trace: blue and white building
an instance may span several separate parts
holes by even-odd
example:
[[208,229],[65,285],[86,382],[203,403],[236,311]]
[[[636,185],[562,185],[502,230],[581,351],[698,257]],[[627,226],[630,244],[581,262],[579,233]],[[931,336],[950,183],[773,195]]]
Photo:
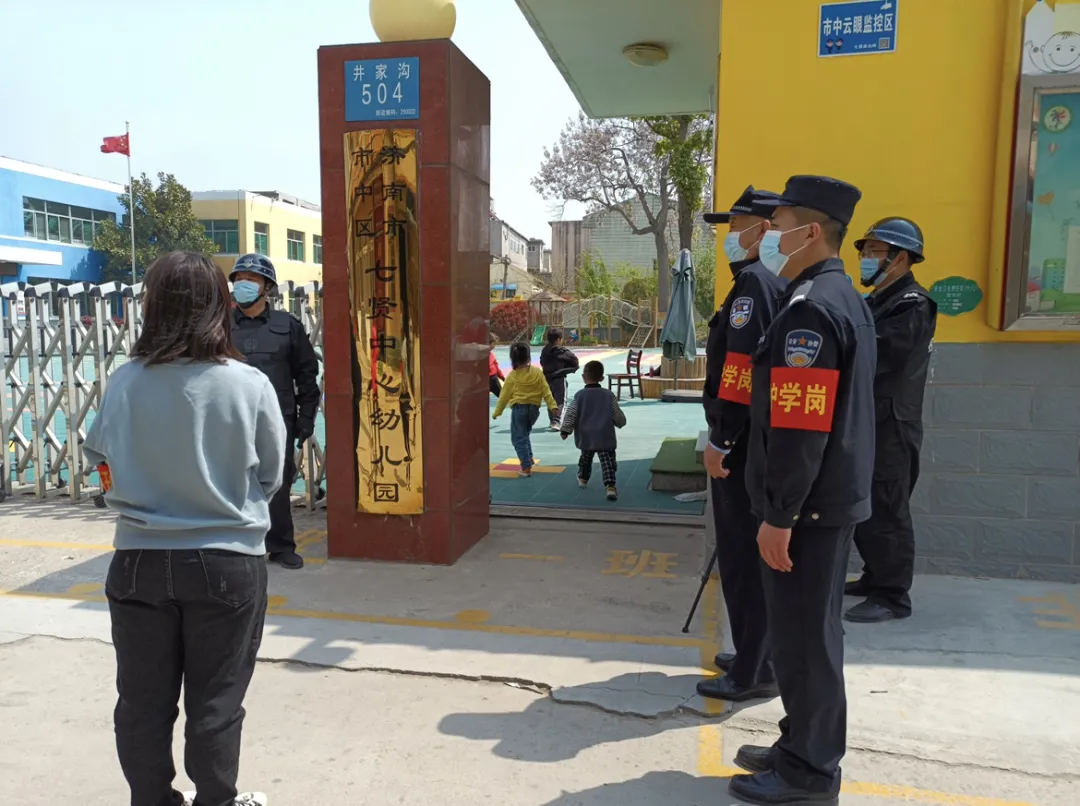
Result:
[[104,258],[90,249],[94,234],[105,220],[119,221],[125,213],[118,199],[125,191],[124,185],[83,176],[0,156],[0,285],[15,282],[38,283],[52,280],[64,284],[76,282],[101,282]]

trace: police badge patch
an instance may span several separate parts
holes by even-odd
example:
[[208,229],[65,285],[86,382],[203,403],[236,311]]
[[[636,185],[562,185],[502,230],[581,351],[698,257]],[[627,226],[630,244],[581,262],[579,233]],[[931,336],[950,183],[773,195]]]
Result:
[[821,336],[815,332],[803,329],[799,329],[788,332],[785,343],[785,361],[788,366],[795,368],[804,368],[812,366],[819,354],[821,346]]
[[732,327],[739,329],[747,324],[751,318],[753,307],[753,299],[749,297],[739,297],[732,302],[729,316],[729,320]]

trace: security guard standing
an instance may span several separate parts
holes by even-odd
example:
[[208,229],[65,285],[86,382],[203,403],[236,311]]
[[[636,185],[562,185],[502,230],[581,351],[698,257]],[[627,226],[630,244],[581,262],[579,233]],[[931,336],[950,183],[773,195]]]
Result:
[[[247,254],[238,258],[230,275],[236,307],[232,332],[233,345],[246,357],[249,363],[266,373],[277,393],[291,446],[294,440],[298,449],[314,432],[314,423],[320,397],[318,382],[318,358],[301,323],[287,312],[270,309],[266,298],[276,290],[276,273],[272,262],[261,254]],[[288,569],[300,569],[305,563],[296,550],[291,507],[291,488],[296,472],[294,451],[286,451],[284,474],[285,482],[270,502],[271,527],[266,537],[266,545],[270,560]]]
[[923,435],[922,419],[923,401],[936,325],[937,305],[912,274],[912,266],[924,261],[924,239],[921,229],[909,219],[893,217],[876,222],[854,246],[860,252],[862,285],[875,288],[867,299],[877,330],[877,372],[875,381],[876,447],[871,495],[872,517],[858,526],[853,540],[864,562],[862,578],[845,586],[845,594],[866,598],[844,614],[847,621],[873,623],[911,616],[912,608],[909,592],[914,578],[915,538],[909,502],[919,475],[919,459]]
[[710,435],[705,451],[705,465],[710,477],[712,506],[717,540],[717,563],[736,654],[718,654],[714,663],[727,674],[698,682],[697,691],[703,696],[738,702],[756,698],[775,697],[778,692],[767,649],[767,624],[757,541],[759,521],[752,511],[746,489],[745,470],[749,432],[751,389],[751,356],[774,318],[787,283],[758,262],[758,249],[774,209],[760,204],[763,199],[776,199],[777,194],[748,187],[729,211],[704,214],[706,223],[730,225],[723,245],[734,277],[730,293],[709,324],[706,379],[703,398]]
[[869,518],[874,439],[873,389],[876,355],[873,320],[865,302],[852,285],[838,256],[861,191],[849,184],[827,177],[793,176],[779,199],[764,202],[777,208],[758,252],[764,266],[790,282],[781,308],[754,355],[747,485],[754,511],[762,518],[757,544],[766,566],[763,571],[772,658],[786,715],[780,724],[781,736],[773,747],[743,746],[734,762],[756,774],[734,776],[730,785],[731,793],[754,804],[837,803],[841,780],[840,761],[846,750],[846,698],[843,669],[842,595],[849,552],[856,524]]

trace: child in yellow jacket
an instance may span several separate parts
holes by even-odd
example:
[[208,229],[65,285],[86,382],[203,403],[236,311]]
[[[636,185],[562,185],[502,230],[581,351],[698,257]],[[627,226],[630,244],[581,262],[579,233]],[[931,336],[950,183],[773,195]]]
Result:
[[557,405],[542,370],[532,365],[529,345],[519,341],[510,347],[510,358],[513,369],[506,378],[493,413],[493,418],[497,419],[508,405],[511,409],[510,435],[512,443],[520,463],[519,477],[531,477],[534,463],[530,436],[532,428],[539,416],[539,407],[542,401],[553,412]]

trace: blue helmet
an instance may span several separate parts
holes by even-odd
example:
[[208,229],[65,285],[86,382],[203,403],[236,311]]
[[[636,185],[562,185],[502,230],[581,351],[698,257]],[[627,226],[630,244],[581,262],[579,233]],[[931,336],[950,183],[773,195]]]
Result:
[[248,272],[262,276],[272,285],[277,285],[275,268],[269,258],[263,255],[252,253],[241,256],[237,259],[229,276],[229,280],[233,281],[236,275],[241,272]]

